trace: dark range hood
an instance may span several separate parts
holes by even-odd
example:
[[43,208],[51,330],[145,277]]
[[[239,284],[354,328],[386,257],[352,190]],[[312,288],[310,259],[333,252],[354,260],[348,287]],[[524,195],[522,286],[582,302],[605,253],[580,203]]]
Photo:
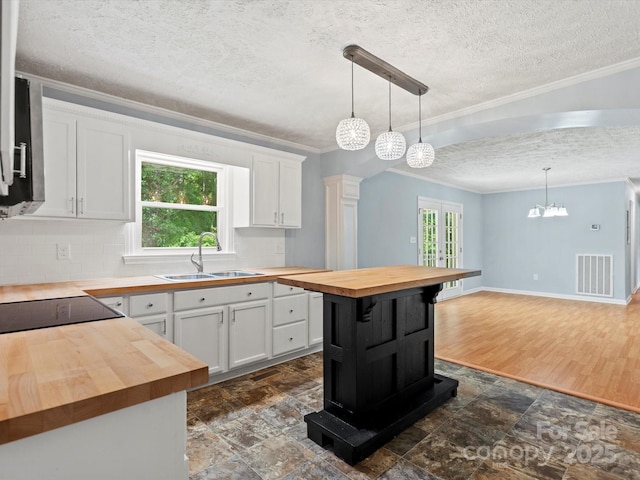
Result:
[[15,82],[15,145],[13,159],[10,163],[13,168],[13,175],[12,182],[8,187],[7,195],[0,193],[0,219],[34,212],[44,201],[44,170],[42,120],[42,87],[39,82],[16,77]]

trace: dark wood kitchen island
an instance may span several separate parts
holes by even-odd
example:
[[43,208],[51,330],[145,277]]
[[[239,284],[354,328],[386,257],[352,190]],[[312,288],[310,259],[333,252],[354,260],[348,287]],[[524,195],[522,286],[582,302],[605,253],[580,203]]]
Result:
[[419,419],[457,394],[458,381],[434,373],[434,303],[445,282],[481,275],[479,270],[452,269],[406,265],[316,273],[278,278],[278,282],[324,293],[324,410],[305,415],[309,438],[323,447],[331,447],[336,455],[352,465],[362,460]]

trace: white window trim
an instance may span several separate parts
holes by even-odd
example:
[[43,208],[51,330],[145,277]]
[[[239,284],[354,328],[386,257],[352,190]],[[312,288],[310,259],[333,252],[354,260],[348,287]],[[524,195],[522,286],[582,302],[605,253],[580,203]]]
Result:
[[[211,162],[141,150],[135,150],[135,222],[129,224],[127,244],[127,252],[123,257],[124,264],[182,263],[190,258],[191,254],[197,252],[197,247],[165,248],[141,248],[141,229],[142,207],[140,178],[141,180],[141,165],[143,161],[162,165],[190,167],[218,172],[222,178],[222,182],[218,182],[218,228],[220,232],[219,237],[223,250],[218,252],[216,247],[202,247],[203,259],[214,259],[235,258],[236,254],[234,250],[229,204],[230,204],[230,176],[226,165]],[[159,203],[158,205],[167,208],[180,208],[180,206],[172,206]],[[208,206],[201,210],[211,210]],[[148,204],[152,202],[144,202]]]

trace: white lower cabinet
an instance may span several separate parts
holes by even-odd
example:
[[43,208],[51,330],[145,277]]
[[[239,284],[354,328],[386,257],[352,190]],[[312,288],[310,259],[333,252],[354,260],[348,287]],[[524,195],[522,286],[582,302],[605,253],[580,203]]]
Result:
[[270,353],[269,331],[270,327],[269,300],[260,301],[246,302],[229,306],[230,323],[229,332],[229,368],[234,368],[270,358]]
[[168,333],[170,323],[169,320],[169,316],[167,313],[163,313],[163,314],[139,317],[135,318],[136,321],[166,339],[170,339]]
[[227,347],[228,324],[225,320],[225,307],[220,306],[174,313],[174,332],[175,344],[209,365],[209,374],[224,372],[228,367],[226,347]]
[[135,295],[130,295],[128,299],[129,306],[128,311],[129,316],[156,333],[169,341],[173,342],[173,323],[171,319],[169,304],[169,293],[155,293]]
[[100,298],[101,302],[121,312],[200,359],[208,365],[210,375],[223,373],[311,347],[321,344],[323,327],[323,294],[271,282],[258,282],[246,284],[128,295]]
[[318,292],[308,292],[309,300],[309,345],[321,344],[323,340],[323,294]]

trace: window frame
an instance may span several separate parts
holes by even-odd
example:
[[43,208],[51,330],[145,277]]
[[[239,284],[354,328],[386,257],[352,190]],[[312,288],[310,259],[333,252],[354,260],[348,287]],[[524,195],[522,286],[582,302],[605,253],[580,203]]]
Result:
[[[202,247],[203,256],[233,254],[233,247],[229,214],[229,178],[227,166],[209,161],[159,153],[142,150],[135,150],[135,220],[130,231],[130,244],[129,253],[125,258],[125,263],[136,263],[142,257],[181,257],[188,256],[197,251],[198,247],[142,247],[142,210],[143,206],[217,212],[217,219],[218,237],[222,246],[222,251],[218,251],[216,247]],[[183,207],[179,204],[168,204],[161,202],[141,201],[141,172],[143,163],[150,163],[174,167],[210,171],[217,173],[217,197],[215,206],[210,206],[187,204]]]

